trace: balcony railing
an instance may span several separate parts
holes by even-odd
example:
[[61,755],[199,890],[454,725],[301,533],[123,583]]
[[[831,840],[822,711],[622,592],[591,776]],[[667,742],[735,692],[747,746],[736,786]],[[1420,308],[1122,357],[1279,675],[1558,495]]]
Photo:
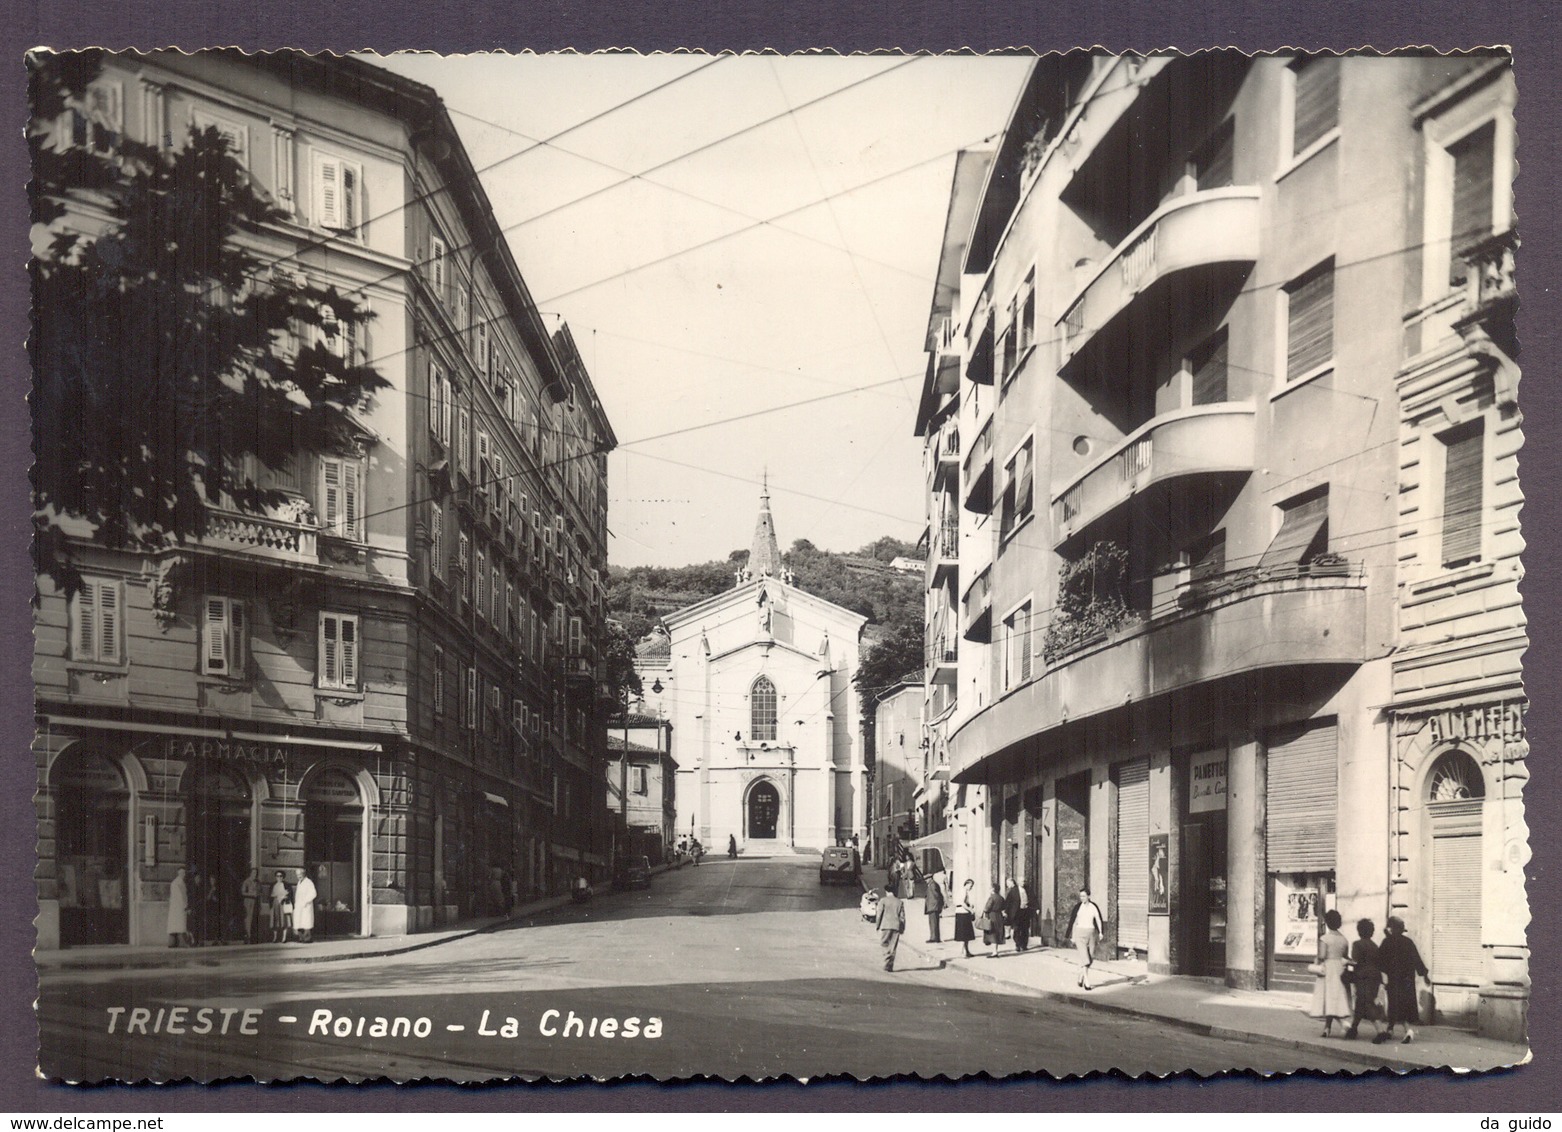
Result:
[[932,683],[954,683],[958,656],[958,639],[949,629],[947,625],[939,624],[928,638],[925,648],[925,668]]
[[1510,229],[1485,239],[1465,251],[1461,257],[1466,265],[1467,303],[1471,314],[1479,316],[1499,304],[1511,302],[1515,296],[1515,254],[1518,241],[1516,229]]
[[963,596],[963,612],[962,635],[964,639],[982,643],[991,642],[991,612],[992,574],[990,564],[977,574]]
[[1187,269],[1213,264],[1255,261],[1259,247],[1260,190],[1255,187],[1227,187],[1173,198],[1151,215],[1114,250],[1057,321],[1062,347],[1060,364],[1066,367],[1088,342],[1129,307],[1137,297],[1157,281]]
[[280,518],[224,509],[209,508],[207,530],[202,542],[205,546],[231,549],[276,559],[301,562],[318,562],[318,526],[307,518],[307,509],[301,506],[293,509],[300,518]]

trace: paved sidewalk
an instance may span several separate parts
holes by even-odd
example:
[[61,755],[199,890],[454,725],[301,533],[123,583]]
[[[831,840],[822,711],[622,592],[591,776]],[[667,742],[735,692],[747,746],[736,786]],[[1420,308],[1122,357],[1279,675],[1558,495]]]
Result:
[[[1037,994],[1217,1037],[1256,1038],[1300,1049],[1314,1049],[1332,1056],[1400,1070],[1449,1067],[1481,1071],[1524,1063],[1530,1059],[1528,1047],[1484,1038],[1472,1032],[1447,1026],[1418,1026],[1415,1043],[1373,1045],[1369,1036],[1352,1041],[1321,1038],[1321,1022],[1306,1015],[1310,995],[1236,990],[1215,981],[1190,977],[1150,975],[1144,962],[1096,962],[1092,969],[1092,991],[1078,989],[1080,966],[1074,950],[1033,946],[1023,954],[1016,954],[1011,938],[993,960],[978,940],[972,946],[973,958],[964,958],[959,943],[925,943],[926,921],[919,897],[907,902],[907,932],[900,947],[938,964],[1013,992]],[[884,872],[874,869],[863,873],[864,887],[882,887]],[[944,917],[941,933],[947,941],[952,935],[952,914]]]

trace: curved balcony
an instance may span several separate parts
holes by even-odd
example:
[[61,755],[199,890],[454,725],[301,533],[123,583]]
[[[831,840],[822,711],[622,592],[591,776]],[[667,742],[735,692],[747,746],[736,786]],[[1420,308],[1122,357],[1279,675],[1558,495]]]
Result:
[[994,476],[992,438],[992,420],[990,416],[978,433],[965,460],[962,506],[967,510],[979,514],[989,514],[992,508]]
[[1114,512],[1138,494],[1159,484],[1189,476],[1252,471],[1254,463],[1254,405],[1245,402],[1208,405],[1164,414],[1150,420],[1099,459],[1052,500],[1054,548],[1063,547],[1088,527]]
[[1078,293],[1056,325],[1061,345],[1060,368],[1065,370],[1082,349],[1120,316],[1151,286],[1180,272],[1216,264],[1251,263],[1257,259],[1260,241],[1260,191],[1257,187],[1243,186],[1208,190],[1174,198],[1155,211],[1117,247]]
[[1194,585],[1167,605],[1166,611],[1091,639],[1079,639],[1047,666],[1041,675],[970,718],[951,738],[953,774],[962,782],[982,782],[985,762],[1003,755],[1034,736],[1201,684],[1261,670],[1363,663],[1367,649],[1366,584],[1361,568],[1331,568],[1309,575],[1294,568],[1274,574],[1253,570],[1227,576],[1225,586]]
[[963,611],[962,626],[962,637],[966,640],[982,643],[990,643],[992,635],[991,629],[992,599],[991,568],[990,564],[979,571],[962,596]]

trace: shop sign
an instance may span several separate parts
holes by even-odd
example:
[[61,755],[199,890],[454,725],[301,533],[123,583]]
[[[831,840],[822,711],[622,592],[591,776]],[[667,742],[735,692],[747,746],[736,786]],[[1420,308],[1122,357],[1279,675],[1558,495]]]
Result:
[[1153,915],[1169,915],[1169,835],[1165,833],[1156,833],[1149,836],[1149,895],[1148,914]]
[[1222,751],[1194,756],[1189,766],[1189,813],[1195,813],[1226,810],[1227,776],[1227,754]]
[[1515,741],[1524,738],[1524,716],[1527,705],[1526,700],[1451,709],[1432,714],[1427,719],[1430,741],[1435,744],[1451,740],[1463,740],[1478,741],[1492,739]]
[[288,748],[279,745],[229,739],[176,737],[166,740],[165,758],[191,761],[198,759],[213,759],[221,761],[245,762],[263,765],[280,765],[286,762]]
[[1075,852],[1079,850],[1080,846],[1080,839],[1076,837],[1074,838],[1066,838],[1062,839],[1062,850],[1066,852]]
[[1323,894],[1316,878],[1299,876],[1294,878],[1275,875],[1276,926],[1275,954],[1313,959],[1317,954],[1319,921],[1325,910]]

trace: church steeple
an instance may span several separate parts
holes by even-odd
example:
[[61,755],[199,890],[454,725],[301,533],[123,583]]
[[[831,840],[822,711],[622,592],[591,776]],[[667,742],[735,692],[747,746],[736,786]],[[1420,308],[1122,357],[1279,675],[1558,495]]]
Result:
[[748,577],[755,578],[770,576],[780,577],[783,568],[782,560],[771,513],[768,491],[768,471],[763,479],[759,513],[747,567]]

